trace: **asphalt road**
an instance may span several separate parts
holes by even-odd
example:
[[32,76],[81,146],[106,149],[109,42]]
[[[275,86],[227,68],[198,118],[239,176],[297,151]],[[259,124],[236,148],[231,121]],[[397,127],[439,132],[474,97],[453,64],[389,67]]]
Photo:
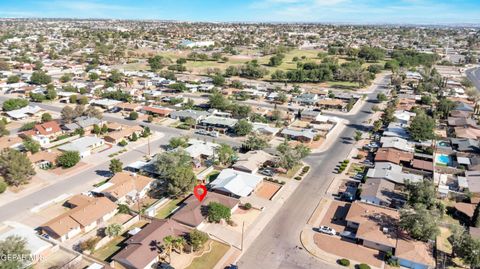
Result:
[[476,67],[478,68],[474,68],[466,70],[466,74],[469,80],[473,82],[473,83],[479,92],[480,90],[480,68]]
[[[285,203],[282,208],[268,224],[261,233],[242,256],[238,262],[239,268],[285,269],[289,268],[336,268],[336,266],[322,262],[309,254],[304,250],[300,250],[300,233],[334,177],[333,171],[336,165],[346,157],[353,147],[354,143],[353,135],[356,130],[364,131],[363,122],[371,116],[371,108],[375,103],[367,100],[357,114],[346,117],[351,121],[339,136],[332,146],[325,152],[311,155],[304,160],[311,166],[311,171]],[[369,100],[376,100],[376,94],[383,90],[388,81],[388,76],[378,85],[373,93],[369,94]]]

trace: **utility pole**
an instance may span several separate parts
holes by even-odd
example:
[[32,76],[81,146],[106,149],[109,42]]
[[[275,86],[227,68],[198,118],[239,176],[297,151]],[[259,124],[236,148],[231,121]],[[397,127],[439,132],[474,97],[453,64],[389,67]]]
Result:
[[147,138],[148,143],[147,148],[148,146],[148,156],[150,159],[151,154],[150,147],[150,134]]
[[245,222],[243,221],[242,227],[242,231],[241,246],[241,250],[243,253],[244,239],[244,232]]

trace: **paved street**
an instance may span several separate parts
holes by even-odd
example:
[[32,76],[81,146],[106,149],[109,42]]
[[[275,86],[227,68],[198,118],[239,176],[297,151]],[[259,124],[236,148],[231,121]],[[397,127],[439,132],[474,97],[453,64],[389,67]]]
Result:
[[[357,114],[346,117],[350,122],[334,143],[327,151],[320,153],[314,153],[304,160],[310,165],[312,170],[296,190],[285,203],[280,211],[269,223],[240,259],[238,263],[240,268],[276,268],[280,269],[295,268],[334,268],[337,266],[324,263],[314,258],[305,251],[297,248],[300,244],[300,233],[302,229],[328,187],[334,176],[332,172],[335,166],[348,155],[353,146],[353,135],[355,130],[362,130],[363,122],[371,116],[371,108],[374,103],[367,101]],[[369,95],[369,100],[376,100],[376,95],[387,83],[389,78],[387,77],[377,85],[375,91]]]
[[469,79],[470,80],[471,80],[479,92],[480,90],[480,69],[478,66],[477,68],[473,68],[466,71],[466,74]]

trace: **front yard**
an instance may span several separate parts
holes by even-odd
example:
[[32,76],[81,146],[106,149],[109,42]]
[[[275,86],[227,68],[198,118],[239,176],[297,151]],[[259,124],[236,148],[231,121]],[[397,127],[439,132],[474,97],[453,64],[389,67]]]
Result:
[[218,262],[226,253],[229,249],[230,247],[217,241],[216,241],[211,240],[209,244],[210,244],[210,248],[211,248],[209,252],[204,254],[201,256],[194,259],[190,265],[185,269],[196,269],[213,268]]

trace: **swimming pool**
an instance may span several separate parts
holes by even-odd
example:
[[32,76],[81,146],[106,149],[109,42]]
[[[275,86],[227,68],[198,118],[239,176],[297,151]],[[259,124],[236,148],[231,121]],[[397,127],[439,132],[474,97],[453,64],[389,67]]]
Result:
[[452,159],[449,155],[443,154],[439,154],[437,155],[436,156],[436,164],[447,166],[451,164],[452,163]]

